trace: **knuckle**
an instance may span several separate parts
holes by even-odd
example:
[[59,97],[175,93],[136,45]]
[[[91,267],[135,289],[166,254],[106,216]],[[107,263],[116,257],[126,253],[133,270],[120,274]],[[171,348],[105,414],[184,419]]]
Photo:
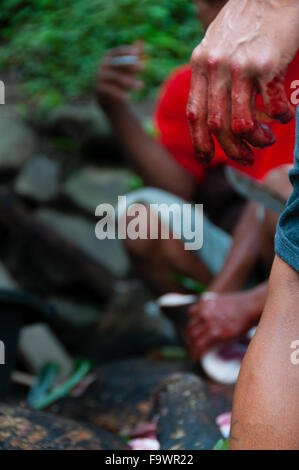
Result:
[[275,58],[273,55],[272,51],[270,52],[265,52],[261,55],[256,57],[255,60],[250,63],[248,67],[254,72],[261,76],[265,75],[272,72],[271,71],[275,68]]
[[214,133],[217,133],[221,131],[224,127],[224,122],[223,118],[221,114],[217,113],[218,114],[211,114],[208,118],[208,126],[210,130]]
[[254,122],[249,120],[245,118],[237,118],[233,120],[232,125],[232,130],[234,134],[239,135],[247,134],[253,132],[255,128]]
[[193,51],[191,57],[191,67],[192,69],[196,68],[195,69],[199,68],[204,64],[206,55],[201,45],[198,45]]
[[246,76],[250,68],[249,64],[247,64],[244,60],[236,59],[231,64],[230,68],[232,77],[239,77]]
[[207,64],[209,69],[213,69],[218,67],[220,64],[224,64],[226,62],[226,58],[222,55],[216,54],[218,53],[212,52],[214,53],[210,53],[207,57]]
[[198,112],[197,108],[193,102],[189,102],[187,106],[187,117],[189,121],[191,124],[196,122],[198,119]]

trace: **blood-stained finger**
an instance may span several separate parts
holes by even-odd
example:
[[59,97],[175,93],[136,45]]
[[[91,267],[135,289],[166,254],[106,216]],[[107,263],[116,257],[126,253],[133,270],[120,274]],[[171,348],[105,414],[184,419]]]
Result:
[[266,84],[262,80],[259,84],[263,99],[264,106],[266,114],[272,118],[284,124],[288,123],[291,120],[295,117],[295,109],[293,105],[289,102],[284,85],[284,74],[281,74],[273,79],[272,81]]
[[256,89],[251,78],[245,77],[236,71],[232,73],[232,130],[235,136],[244,139],[251,145],[258,148],[263,148],[274,144],[276,140],[275,136],[269,127],[256,121]]
[[208,109],[208,87],[207,78],[199,71],[195,69],[192,75],[191,83],[188,106],[187,107],[187,116],[189,121],[193,145],[197,154],[202,162],[209,162],[213,159],[214,153],[214,143],[210,132],[209,131],[207,123]]
[[206,323],[199,323],[193,327],[189,326],[188,331],[189,338],[192,340],[198,339],[206,332],[207,328],[208,327],[204,324]]
[[226,80],[221,76],[221,72],[215,67],[209,69],[209,91],[208,114],[208,126],[217,139],[223,150],[226,155],[233,160],[236,160],[245,165],[249,165],[253,163],[254,159],[253,153],[249,146],[240,138],[236,137],[233,133],[231,127],[231,95]]

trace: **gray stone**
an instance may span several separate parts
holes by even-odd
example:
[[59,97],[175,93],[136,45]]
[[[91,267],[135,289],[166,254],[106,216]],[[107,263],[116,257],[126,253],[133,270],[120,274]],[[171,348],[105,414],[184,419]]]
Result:
[[0,289],[17,289],[18,287],[17,283],[16,282],[12,277],[5,266],[1,263],[0,264]]
[[55,198],[59,192],[60,170],[58,163],[44,156],[38,156],[29,161],[23,168],[16,181],[15,186],[15,190],[19,195],[28,197],[41,202],[46,202]]
[[160,312],[151,300],[152,294],[140,283],[133,280],[117,282],[115,288],[115,294],[111,297],[98,328],[89,335],[89,339],[85,349],[82,351],[83,355],[90,356],[98,362],[112,361],[127,357],[139,357],[151,352],[156,355],[155,351],[165,346],[172,346],[177,345],[177,340],[175,332],[171,324]]
[[53,306],[59,317],[76,327],[84,327],[96,323],[100,320],[101,316],[99,310],[90,304],[82,303],[75,302],[68,299],[56,297],[48,298],[48,302]]
[[36,212],[37,218],[50,226],[66,238],[79,247],[95,260],[105,266],[117,276],[124,276],[127,272],[129,265],[127,257],[120,241],[116,240],[98,240],[95,235],[95,231],[96,221],[94,224],[81,217],[66,215],[53,210],[41,209]]
[[55,109],[49,116],[47,123],[46,123],[49,128],[62,135],[72,136],[77,140],[81,140],[85,138],[86,134],[95,135],[101,138],[106,137],[111,134],[110,126],[104,114],[98,106],[94,103],[86,103],[88,104],[72,105],[66,105]]
[[157,390],[154,402],[153,415],[159,415],[158,430],[157,437],[161,445],[161,450],[175,450],[179,451],[188,450],[211,450],[221,437],[220,432],[216,424],[216,417],[220,414],[231,410],[232,387],[222,386],[217,389],[210,383],[205,382],[195,375],[188,373],[175,373],[162,381]]
[[1,137],[0,144],[0,166],[16,168],[20,168],[32,155],[36,146],[36,138],[32,130],[26,125],[19,120],[11,117],[0,117],[0,133]]
[[64,192],[80,206],[94,214],[97,204],[106,203],[116,205],[118,200],[118,196],[126,194],[128,191],[128,184],[129,180],[132,175],[129,171],[120,169],[102,168],[100,169],[92,166],[88,166],[78,171],[67,180],[64,186]]
[[122,439],[96,427],[89,424],[82,424],[35,410],[33,411],[15,406],[10,406],[0,403],[0,410],[1,421],[0,434],[0,450],[108,450],[130,450]]
[[109,362],[95,370],[96,380],[85,392],[82,396],[74,398],[70,396],[58,401],[50,409],[51,413],[78,421],[92,424],[119,435],[129,436],[139,423],[150,421],[149,417],[153,404],[154,392],[161,381],[177,371],[190,371],[191,365],[182,361],[154,361],[143,358],[126,359],[114,362]]

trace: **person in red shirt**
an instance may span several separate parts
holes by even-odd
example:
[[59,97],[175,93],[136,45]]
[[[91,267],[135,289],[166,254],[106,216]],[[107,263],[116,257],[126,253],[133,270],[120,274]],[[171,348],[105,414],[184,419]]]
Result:
[[[269,121],[260,108],[258,117],[270,126],[274,134],[279,135],[278,142],[269,148],[258,150],[259,155],[254,166],[246,167],[227,159],[220,147],[216,147],[214,160],[209,164],[201,163],[193,149],[186,113],[191,74],[189,66],[182,67],[174,71],[163,86],[157,103],[154,118],[155,126],[158,132],[158,140],[147,135],[129,105],[129,91],[144,86],[137,76],[143,67],[142,60],[143,44],[138,42],[130,46],[124,46],[110,51],[102,61],[97,82],[97,94],[98,100],[128,156],[129,161],[147,185],[162,189],[188,201],[204,203],[204,210],[212,221],[225,230],[233,233],[233,241],[231,249],[220,273],[215,277],[193,251],[185,251],[182,243],[176,239],[164,240],[125,240],[125,245],[139,274],[158,292],[178,291],[179,287],[170,277],[175,272],[207,284],[218,297],[214,302],[202,299],[192,307],[187,336],[191,354],[195,360],[199,359],[203,352],[216,342],[237,337],[258,321],[264,305],[267,289],[267,282],[246,291],[241,290],[258,259],[263,259],[263,266],[270,268],[274,253],[273,244],[276,216],[268,214],[263,224],[258,218],[256,204],[243,201],[227,183],[223,173],[224,166],[230,165],[259,180],[263,180],[269,171],[292,162],[295,130],[294,121],[285,126]],[[226,2],[225,0],[197,0],[196,5],[205,30]],[[276,174],[271,173],[270,183],[287,197],[291,190],[284,170],[278,169]],[[122,55],[134,55],[141,59],[132,65],[115,65],[113,59]],[[287,82],[288,90],[293,91],[290,86],[298,69],[297,57],[289,71]]]

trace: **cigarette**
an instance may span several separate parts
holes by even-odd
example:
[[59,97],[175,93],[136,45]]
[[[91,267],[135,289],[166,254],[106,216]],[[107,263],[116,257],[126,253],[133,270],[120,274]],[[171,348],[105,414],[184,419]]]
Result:
[[144,60],[146,59],[146,55],[139,56],[133,55],[125,55],[123,56],[117,56],[112,58],[111,61],[112,65],[118,66],[121,65],[134,65],[140,61],[140,60]]
[[122,65],[132,65],[136,64],[139,60],[139,57],[137,56],[131,55],[128,55],[124,56],[117,56],[113,58],[112,58],[111,62],[112,64],[117,66]]

